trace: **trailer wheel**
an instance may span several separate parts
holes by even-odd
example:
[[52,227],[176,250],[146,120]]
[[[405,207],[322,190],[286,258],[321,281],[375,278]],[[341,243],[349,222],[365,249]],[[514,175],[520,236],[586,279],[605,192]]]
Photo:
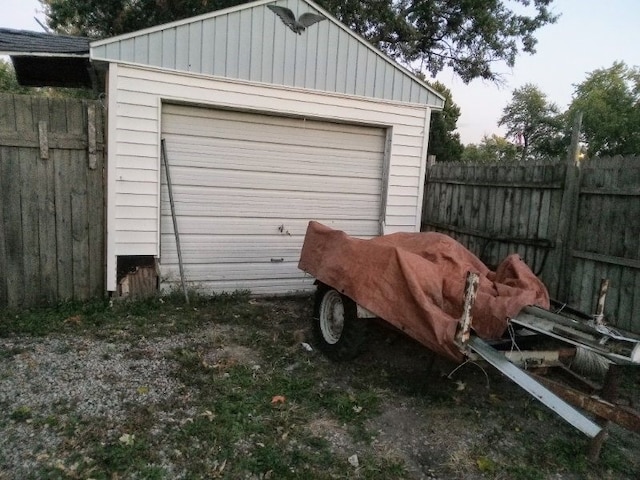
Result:
[[320,284],[317,289],[314,309],[313,330],[318,348],[326,355],[333,360],[347,360],[356,357],[361,351],[366,339],[366,321],[357,317],[357,305],[352,299],[325,285]]

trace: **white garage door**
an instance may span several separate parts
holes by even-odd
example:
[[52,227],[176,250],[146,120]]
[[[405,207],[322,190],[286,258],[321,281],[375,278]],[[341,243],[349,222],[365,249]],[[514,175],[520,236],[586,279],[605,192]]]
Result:
[[[309,289],[313,281],[296,268],[307,224],[312,219],[359,237],[370,237],[380,234],[381,201],[385,129],[177,105],[163,105],[162,130],[169,163],[186,279],[194,287],[209,293],[245,289],[257,294],[277,294]],[[163,289],[175,287],[179,279],[178,260],[164,171],[163,169],[161,200],[161,276]]]

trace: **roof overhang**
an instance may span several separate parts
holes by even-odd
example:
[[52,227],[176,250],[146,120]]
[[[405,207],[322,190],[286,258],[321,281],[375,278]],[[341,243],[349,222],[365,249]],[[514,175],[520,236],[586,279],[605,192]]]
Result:
[[36,87],[57,87],[80,88],[85,87],[90,88],[94,86],[92,68],[88,56],[70,56],[20,55],[11,55],[18,83],[25,86]]
[[25,86],[41,87],[45,86],[58,87],[95,87],[95,76],[92,69],[89,52],[89,39],[84,37],[78,37],[0,28],[0,54],[10,56],[15,69],[18,82]]

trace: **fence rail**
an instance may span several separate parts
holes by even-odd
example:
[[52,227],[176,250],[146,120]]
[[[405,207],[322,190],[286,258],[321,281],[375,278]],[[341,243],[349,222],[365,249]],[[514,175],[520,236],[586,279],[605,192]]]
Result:
[[[422,229],[439,231],[450,234],[473,252],[488,265],[495,266],[509,253],[518,253],[545,282],[553,296],[587,312],[593,311],[596,294],[602,277],[611,280],[606,309],[612,324],[640,334],[640,157],[590,159],[579,167],[556,161],[524,165],[478,165],[439,163],[429,166],[424,203]],[[562,228],[563,221],[568,222],[568,228]],[[578,187],[570,189],[572,180]]]
[[101,105],[97,102],[69,99],[0,94],[0,217],[3,227],[0,231],[0,306],[27,306],[73,299],[82,300],[104,295],[104,190],[103,173],[104,157],[103,118]]

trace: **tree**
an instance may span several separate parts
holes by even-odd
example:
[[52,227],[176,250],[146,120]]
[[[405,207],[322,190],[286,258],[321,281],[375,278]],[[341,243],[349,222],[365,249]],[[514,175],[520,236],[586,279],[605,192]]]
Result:
[[521,147],[521,161],[525,160],[533,154],[542,154],[546,148],[550,148],[556,140],[560,141],[562,136],[563,124],[559,109],[554,103],[548,102],[545,94],[532,84],[526,84],[512,92],[512,101],[503,109],[503,114],[498,123],[507,127],[507,137],[515,138]]
[[28,88],[20,86],[17,80],[13,67],[10,63],[0,59],[0,92],[13,93],[26,93],[29,91]]
[[38,0],[43,5],[49,27],[61,33],[99,38],[108,37],[130,32],[156,25],[193,16],[204,13],[244,3],[248,0]]
[[[319,4],[344,23],[394,59],[417,70],[434,75],[449,66],[466,82],[476,78],[499,80],[499,75],[495,71],[495,64],[503,62],[512,68],[519,52],[534,54],[537,41],[534,35],[538,29],[557,20],[558,16],[549,11],[553,0],[478,0],[474,1],[426,0],[318,0]],[[40,0],[44,7],[49,26],[62,33],[85,35],[96,38],[112,36],[246,2],[242,0]]]
[[445,98],[445,104],[442,112],[433,112],[431,119],[429,137],[428,155],[435,155],[438,161],[459,161],[461,157],[464,147],[460,141],[460,135],[455,132],[457,121],[460,115],[460,108],[453,102],[451,91],[443,84],[437,81],[429,82],[430,86],[442,94]]
[[465,146],[461,158],[462,162],[471,163],[491,164],[494,163],[515,163],[518,159],[518,147],[503,137],[493,134],[490,136],[484,135],[480,144],[470,144]]
[[582,126],[584,139],[588,146],[588,156],[604,156],[640,154],[640,67],[630,68],[623,62],[616,62],[609,68],[596,70],[589,73],[585,81],[575,87],[574,97],[569,108],[569,114],[572,118],[577,111],[583,111],[583,119]]

